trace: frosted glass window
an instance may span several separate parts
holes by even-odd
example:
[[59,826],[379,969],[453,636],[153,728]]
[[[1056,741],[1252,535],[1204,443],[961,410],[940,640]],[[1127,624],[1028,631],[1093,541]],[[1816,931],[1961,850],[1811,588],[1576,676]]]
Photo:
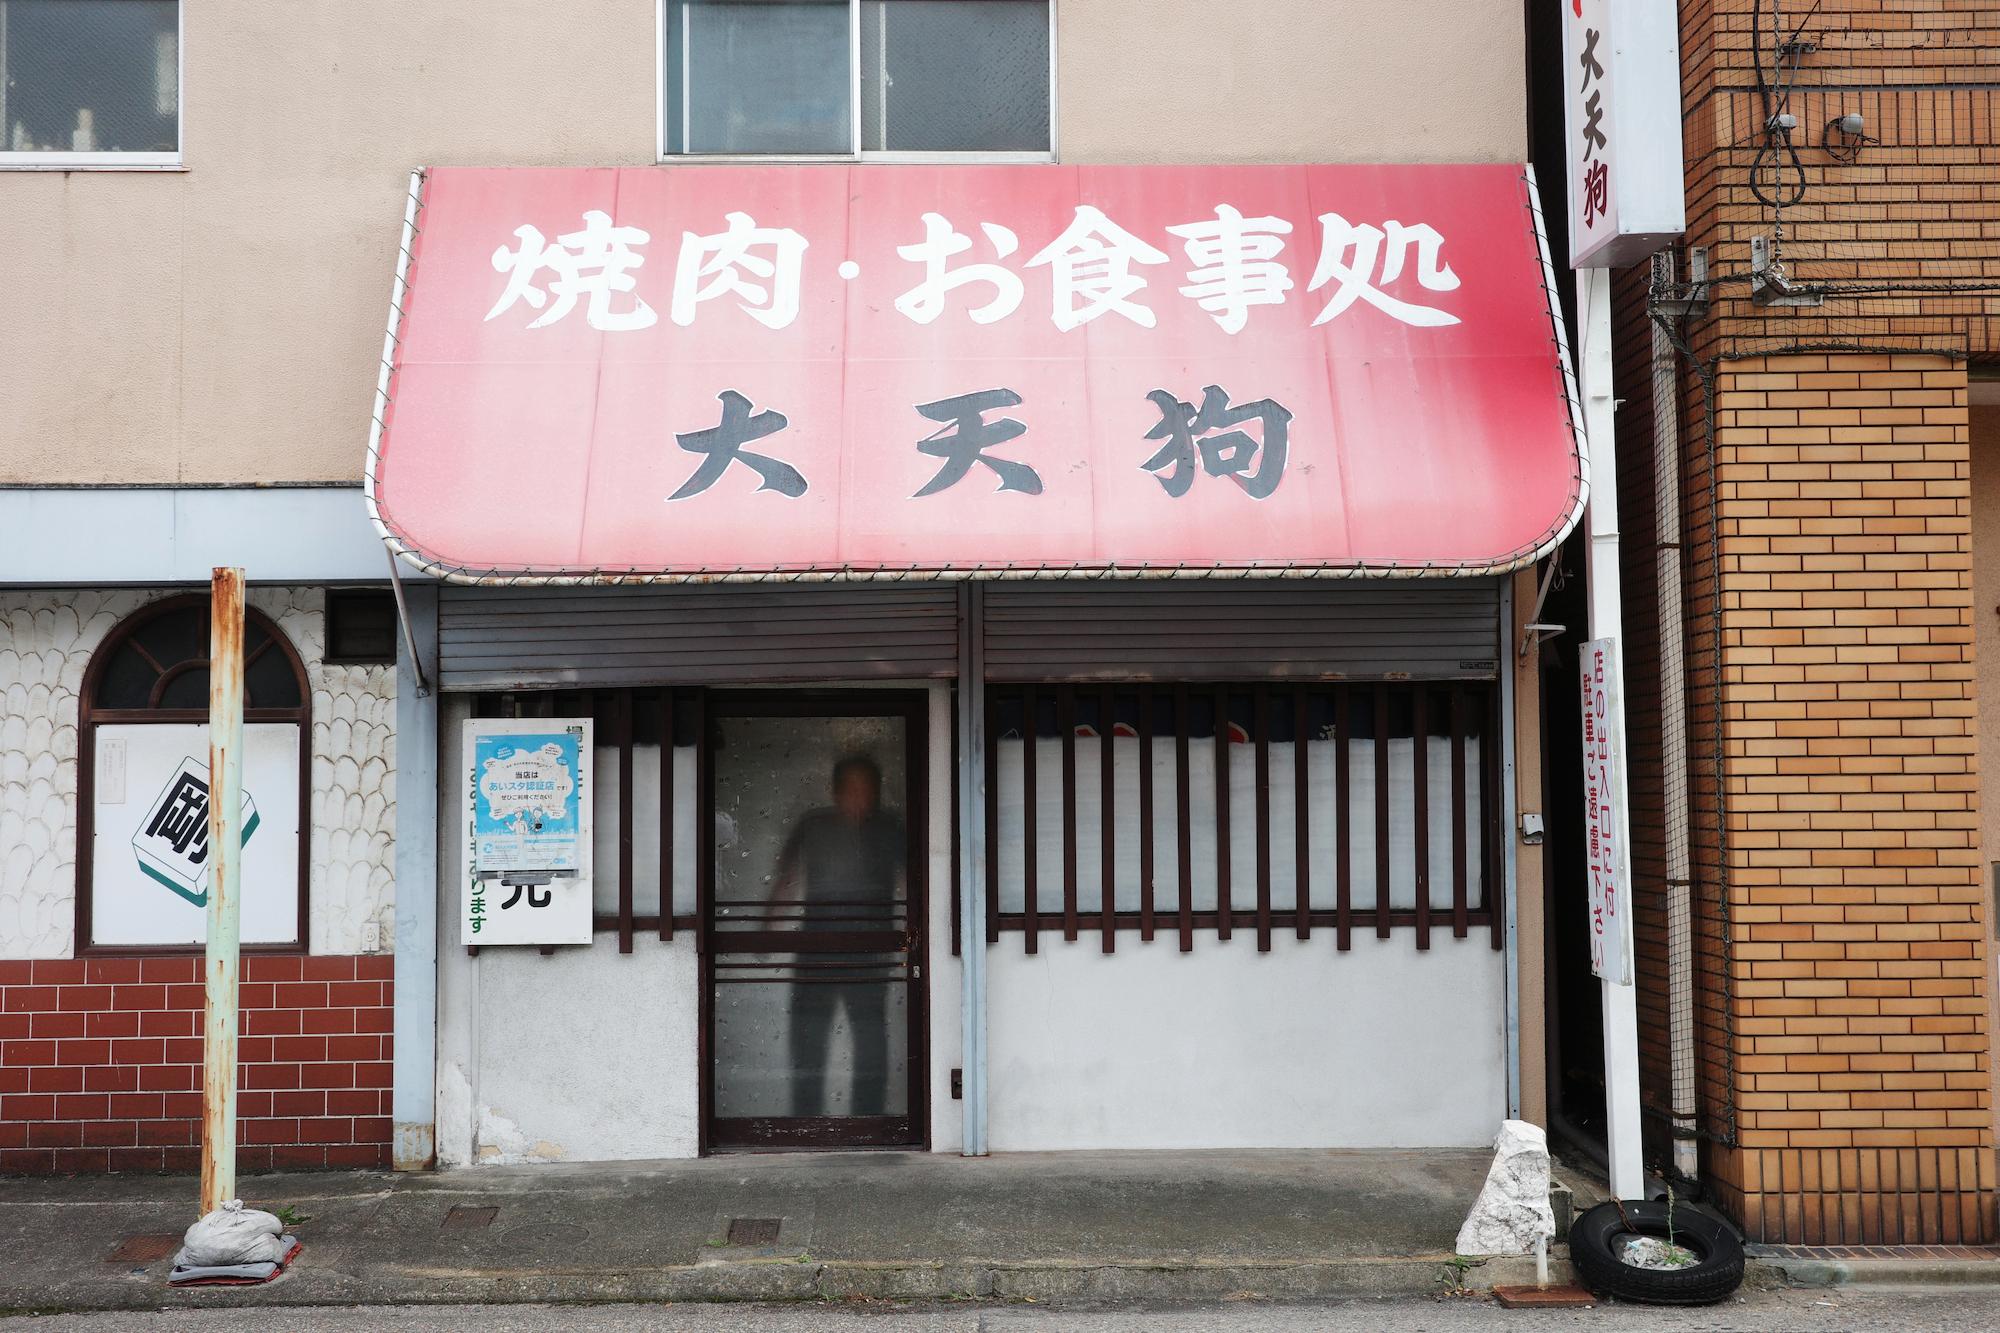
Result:
[[662,7],[664,149],[669,155],[750,154],[847,156],[860,152],[1047,152],[1051,146],[1049,0],[666,0]]
[[850,58],[851,30],[848,0],[678,0],[665,8],[666,111],[668,152],[698,154],[845,154],[852,147]]
[[1049,21],[1046,0],[863,0],[860,17],[862,142],[863,151],[1046,151],[1050,148]]
[[0,151],[19,154],[176,154],[179,147],[179,65],[178,0],[0,0]]

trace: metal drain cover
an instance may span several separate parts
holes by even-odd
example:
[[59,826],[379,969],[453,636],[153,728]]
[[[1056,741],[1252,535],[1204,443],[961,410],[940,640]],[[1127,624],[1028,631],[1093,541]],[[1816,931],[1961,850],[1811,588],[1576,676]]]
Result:
[[487,1229],[497,1217],[498,1206],[475,1206],[453,1205],[442,1223],[442,1229],[451,1230]]
[[727,1244],[732,1247],[762,1247],[776,1245],[780,1235],[782,1219],[772,1218],[731,1218],[727,1232]]
[[175,1253],[182,1243],[184,1237],[177,1233],[141,1233],[124,1237],[106,1258],[106,1262],[135,1264],[150,1264],[164,1259]]

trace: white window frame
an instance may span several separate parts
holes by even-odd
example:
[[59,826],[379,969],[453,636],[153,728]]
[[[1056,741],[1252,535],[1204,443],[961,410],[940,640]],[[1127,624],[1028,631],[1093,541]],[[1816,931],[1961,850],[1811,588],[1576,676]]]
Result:
[[688,153],[668,151],[666,106],[667,78],[667,6],[680,0],[656,0],[655,53],[656,162],[664,164],[847,164],[864,163],[925,164],[1037,164],[1058,162],[1059,127],[1058,110],[1058,0],[1044,0],[1048,13],[1049,53],[1048,90],[1050,148],[1045,151],[894,151],[862,149],[861,98],[861,0],[846,0],[849,16],[850,147],[846,153]]
[[[175,152],[102,151],[98,152],[52,151],[17,151],[0,147],[0,171],[70,171],[87,170],[132,171],[185,171],[186,45],[185,25],[187,0],[175,0],[176,65]],[[0,53],[4,53],[4,17],[0,17]],[[4,79],[4,63],[0,63],[0,79]],[[0,126],[4,126],[4,115],[0,115]],[[4,92],[0,92],[0,102],[4,102]]]

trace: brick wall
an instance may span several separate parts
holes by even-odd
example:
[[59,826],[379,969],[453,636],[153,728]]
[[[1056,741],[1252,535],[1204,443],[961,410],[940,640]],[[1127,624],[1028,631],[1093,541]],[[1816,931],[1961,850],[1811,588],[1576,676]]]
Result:
[[1723,558],[1726,743],[1738,1052],[1738,1145],[1725,1174],[1751,1232],[1808,1239],[1960,1240],[1990,1235],[1993,1174],[1982,891],[1977,871],[1970,587],[1970,489],[1964,366],[1939,357],[1829,354],[1736,361],[1721,368],[1716,405]]
[[[0,1172],[32,1174],[199,1168],[203,990],[197,957],[179,955],[0,962]],[[239,1169],[385,1167],[390,1163],[393,961],[390,956],[251,955],[245,958],[240,988]]]
[[[1697,905],[1696,972],[1704,1176],[1754,1240],[1827,1244],[1985,1241],[1997,1238],[1986,908],[1979,866],[1965,356],[1994,355],[1997,302],[1987,294],[1835,295],[1816,307],[1757,306],[1745,281],[1752,237],[1775,238],[1794,282],[2000,281],[2000,101],[1991,72],[2000,44],[2000,5],[1923,0],[1683,0],[1680,9],[1689,244],[1708,249],[1712,308],[1682,329],[1694,354],[1679,365],[1688,768]],[[1652,444],[1640,380],[1649,332],[1641,273],[1626,273],[1618,288],[1620,478],[1643,487]],[[1750,187],[1771,109],[1796,115],[1800,196],[1777,207]],[[1875,140],[1845,163],[1822,149],[1826,120],[1858,110]],[[1778,40],[1796,35],[1814,47],[1782,75],[1793,91],[1783,108],[1767,107],[1756,67],[1773,77]],[[1650,550],[1631,549],[1624,566],[1630,606],[1657,600]],[[1664,1031],[1654,1002],[1642,1015],[1649,1089],[1656,1105]],[[1635,867],[1657,864],[1663,831],[1635,818]],[[1661,748],[1642,726],[1635,738],[1635,801]],[[1661,923],[1641,915],[1640,964],[1664,957]],[[1713,373],[1715,419],[1708,420],[1697,365]]]

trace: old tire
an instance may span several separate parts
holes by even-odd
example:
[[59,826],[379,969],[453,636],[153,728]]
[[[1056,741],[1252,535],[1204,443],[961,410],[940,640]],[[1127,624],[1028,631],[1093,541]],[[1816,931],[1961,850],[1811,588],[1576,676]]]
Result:
[[1671,1210],[1671,1241],[1696,1253],[1699,1262],[1680,1269],[1643,1269],[1624,1262],[1620,1255],[1625,1245],[1638,1236],[1669,1238],[1669,1208],[1665,1202],[1604,1202],[1574,1219],[1568,1237],[1571,1260],[1585,1286],[1600,1295],[1646,1304],[1698,1306],[1721,1302],[1737,1289],[1744,1276],[1745,1259],[1740,1241],[1727,1223],[1681,1203]]

